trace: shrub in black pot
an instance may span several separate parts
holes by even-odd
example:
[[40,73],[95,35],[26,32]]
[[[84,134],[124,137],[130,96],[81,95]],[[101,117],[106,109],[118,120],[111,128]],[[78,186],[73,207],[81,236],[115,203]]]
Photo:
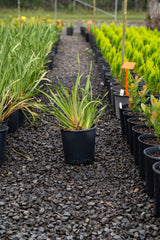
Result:
[[133,141],[133,133],[132,128],[133,126],[142,124],[142,126],[145,122],[145,118],[138,116],[139,117],[135,117],[129,118],[127,119],[128,131],[129,145],[131,154],[134,154]]
[[[6,90],[4,86],[3,89],[3,91],[1,91],[0,102],[0,163],[1,165],[4,161],[4,153],[6,140],[6,136],[9,129],[8,124],[10,127],[12,117],[14,118],[13,122],[14,122],[12,126],[14,128],[11,130],[16,131],[19,126],[19,111],[23,109],[30,111],[31,114],[32,112],[32,111],[28,109],[31,106],[36,106],[36,103],[33,99],[21,96],[22,97],[16,97],[16,96],[9,87],[8,85],[6,88]],[[39,115],[35,113],[35,115],[34,114],[32,115],[37,116]]]
[[68,36],[72,36],[73,34],[74,29],[74,25],[73,24],[69,24],[67,27],[66,32]]
[[160,140],[157,140],[157,137],[153,134],[143,134],[145,135],[141,135],[138,137],[139,145],[139,172],[142,179],[145,180],[145,166],[146,168],[145,159],[144,150],[149,147],[153,147],[156,146],[160,147]]
[[139,144],[138,137],[143,134],[153,134],[154,130],[153,128],[150,128],[145,125],[147,124],[138,124],[140,125],[136,125],[132,127],[133,139],[133,150],[135,165],[139,165]]
[[152,166],[153,168],[153,164],[160,161],[160,148],[158,147],[149,147],[144,150],[145,162],[145,175],[146,189],[147,193],[151,196],[155,195],[154,194],[154,172]]
[[59,122],[57,125],[61,128],[63,146],[65,161],[72,164],[83,164],[92,162],[94,159],[95,141],[95,137],[96,123],[99,118],[106,107],[106,105],[99,108],[99,105],[101,105],[103,99],[98,98],[94,100],[92,94],[92,88],[90,80],[90,73],[86,82],[85,88],[80,87],[80,81],[81,77],[79,71],[76,82],[72,87],[71,94],[69,92],[60,82],[59,87],[55,86],[56,94],[50,88],[50,95],[44,93],[49,99],[51,104],[52,110],[48,109],[47,111],[55,116]]
[[114,104],[115,114],[118,120],[119,119],[121,118],[119,109],[121,105],[128,105],[129,103],[129,97],[124,95],[122,97],[120,94],[120,88],[118,92],[117,90],[114,94]]
[[124,124],[124,133],[126,137],[127,143],[129,143],[128,126],[127,121],[129,118],[130,118],[138,116],[143,116],[138,113],[133,112],[130,110],[126,110],[128,111],[125,111],[121,114],[123,114]]
[[160,161],[155,163],[154,163],[153,167],[154,175],[154,193],[155,205],[154,210],[155,216],[160,217]]

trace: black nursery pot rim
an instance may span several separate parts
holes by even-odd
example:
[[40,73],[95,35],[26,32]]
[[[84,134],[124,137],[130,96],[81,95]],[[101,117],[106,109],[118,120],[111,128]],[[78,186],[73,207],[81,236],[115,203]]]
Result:
[[[122,110],[127,111],[131,109],[128,108],[128,104],[122,104],[122,108],[120,109],[124,109]],[[125,110],[125,109],[126,109],[127,110]]]
[[[127,122],[133,123],[131,122],[133,121],[134,124],[134,121],[133,120],[140,120],[140,118],[144,118],[140,116],[135,116],[137,117],[132,117],[127,119]],[[142,124],[137,124],[140,125],[144,125]],[[145,118],[144,119],[145,121]]]
[[141,133],[144,135],[148,134],[147,133],[143,133],[142,132],[137,130],[138,128],[142,128],[145,127],[143,128],[147,127],[146,124],[139,124],[134,126],[133,125],[132,130],[137,133]]
[[156,169],[160,166],[160,161],[159,161],[155,163],[154,163],[152,167],[153,171],[159,175],[160,175],[160,171]]
[[118,90],[116,90],[115,96],[117,96],[121,98],[129,98],[129,96],[124,95],[120,95],[120,91]]
[[61,131],[66,132],[70,132],[74,133],[78,132],[79,134],[79,132],[92,131],[92,130],[97,128],[97,125],[94,125],[94,126],[88,129],[76,130],[66,130],[68,129],[64,130],[66,129],[61,129]]
[[0,125],[0,132],[8,131],[9,127],[6,125]]
[[151,155],[153,153],[155,153],[160,152],[160,148],[157,146],[153,146],[155,147],[149,147],[144,150],[144,154],[148,157],[154,160],[159,160],[160,162],[160,159]]
[[125,110],[127,111],[123,111],[123,115],[128,116],[133,116],[134,117],[136,115],[132,114],[128,114],[129,112],[133,113],[132,112],[131,110]]
[[[143,134],[139,136],[138,137],[138,141],[141,143],[146,143],[142,140],[145,139],[149,138],[153,139],[157,139],[157,137],[153,134]],[[160,145],[150,144],[149,142],[149,145],[154,146],[160,146]],[[146,144],[148,144],[147,142]]]

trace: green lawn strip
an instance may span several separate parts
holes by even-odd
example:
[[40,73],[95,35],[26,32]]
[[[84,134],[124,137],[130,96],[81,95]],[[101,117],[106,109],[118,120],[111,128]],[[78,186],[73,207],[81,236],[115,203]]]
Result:
[[[66,10],[58,10],[57,14],[57,18],[58,18],[64,21],[79,21],[94,20],[93,11],[91,10],[81,9],[79,9],[72,13]],[[27,9],[29,10],[23,9],[21,7],[21,16],[31,17],[35,16],[34,17],[38,16],[40,18],[48,15],[51,16],[49,17],[54,19],[55,15],[54,9],[49,11],[42,9],[33,10]],[[142,12],[128,11],[127,18],[128,21],[135,21],[139,22],[140,21],[144,21],[146,18],[146,12]],[[0,18],[7,18],[8,16],[17,17],[18,13],[17,8],[4,8],[0,9]],[[114,17],[108,16],[110,15],[103,14],[97,11],[96,14],[96,21],[114,21]],[[117,20],[121,22],[123,19],[123,15],[122,11],[119,11],[117,15]],[[113,15],[114,15],[114,12],[109,12]]]

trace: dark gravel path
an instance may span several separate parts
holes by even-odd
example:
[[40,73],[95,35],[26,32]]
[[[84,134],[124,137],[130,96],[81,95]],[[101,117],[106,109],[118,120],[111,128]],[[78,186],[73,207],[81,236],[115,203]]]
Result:
[[[16,132],[8,135],[8,139],[6,149],[6,162],[0,170],[0,240],[7,240],[15,239],[22,240],[80,240],[139,239],[160,239],[160,230],[159,228],[160,220],[153,217],[153,210],[154,202],[145,192],[143,183],[139,177],[138,171],[134,165],[133,156],[129,153],[129,149],[125,142],[121,136],[120,123],[114,116],[112,109],[109,104],[107,109],[99,121],[97,130],[95,162],[93,164],[84,166],[74,166],[66,164],[63,157],[62,146],[60,131],[48,122],[55,122],[52,116],[45,116],[43,113],[36,129],[27,123]],[[88,74],[91,59],[93,61],[92,82],[95,96],[105,94],[105,89],[101,82],[89,43],[86,43],[79,32],[79,28],[77,28],[73,37],[66,36],[64,31],[61,36],[61,40],[58,53],[56,56],[53,71],[49,73],[49,78],[57,83],[57,76],[66,86],[71,87],[71,84],[76,78],[78,70],[77,57],[77,51],[79,52],[81,64],[81,72],[86,71]],[[27,159],[14,151],[17,151],[27,156]],[[84,75],[82,82],[86,79]]]

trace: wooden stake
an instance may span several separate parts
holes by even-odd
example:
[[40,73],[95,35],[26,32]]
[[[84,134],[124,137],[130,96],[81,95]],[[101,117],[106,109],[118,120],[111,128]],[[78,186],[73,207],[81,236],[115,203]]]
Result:
[[55,0],[55,22],[57,19],[57,0]]
[[74,9],[74,13],[76,9],[76,0],[73,0]]
[[20,0],[18,0],[18,19],[20,16]]
[[[127,0],[124,0],[123,3],[123,30],[122,45],[122,51],[121,66],[124,62],[124,58],[125,48],[125,35],[126,23],[127,9]],[[121,70],[121,76],[120,87],[122,90],[123,86],[123,70]]]
[[95,30],[96,20],[96,0],[93,0],[93,7],[94,21],[94,32],[95,34]]

